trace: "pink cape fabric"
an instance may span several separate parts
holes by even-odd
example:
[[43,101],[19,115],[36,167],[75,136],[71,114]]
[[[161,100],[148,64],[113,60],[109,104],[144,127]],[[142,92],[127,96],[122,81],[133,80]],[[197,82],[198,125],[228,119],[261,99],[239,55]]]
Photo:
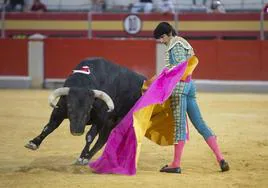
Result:
[[113,174],[136,175],[136,154],[137,142],[133,125],[133,113],[149,105],[158,104],[162,104],[168,99],[176,85],[176,84],[181,78],[187,66],[187,62],[184,62],[170,70],[164,69],[156,79],[151,85],[145,93],[136,103],[128,113],[115,128],[114,128],[109,137],[103,152],[101,156],[95,161],[89,163],[89,166],[95,173],[108,174],[114,173]]

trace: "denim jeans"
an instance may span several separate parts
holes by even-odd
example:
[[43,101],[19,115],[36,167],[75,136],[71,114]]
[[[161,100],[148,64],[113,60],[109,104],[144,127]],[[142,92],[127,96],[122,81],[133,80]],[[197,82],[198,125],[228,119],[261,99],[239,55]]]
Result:
[[209,128],[203,119],[198,105],[196,99],[196,88],[195,84],[192,80],[189,82],[179,82],[176,86],[172,93],[171,100],[171,106],[173,113],[175,123],[174,138],[175,138],[174,143],[176,143],[180,140],[186,140],[186,112],[192,123],[197,130],[203,137],[205,140],[209,137],[214,135],[213,131]]

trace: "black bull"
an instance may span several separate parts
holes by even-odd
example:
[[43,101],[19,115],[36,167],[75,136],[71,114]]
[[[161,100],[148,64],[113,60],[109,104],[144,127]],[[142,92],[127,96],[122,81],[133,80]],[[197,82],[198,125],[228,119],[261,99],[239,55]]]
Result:
[[[79,157],[76,162],[78,164],[87,164],[94,154],[101,149],[106,142],[111,131],[126,114],[140,97],[142,85],[146,78],[128,69],[112,63],[102,58],[92,58],[83,61],[75,67],[74,72],[66,80],[63,87],[55,90],[52,93],[49,97],[50,105],[54,108],[50,117],[49,123],[45,126],[40,135],[29,141],[24,147],[34,150],[38,149],[43,140],[58,127],[64,119],[69,119],[70,123],[70,131],[72,135],[83,135],[86,125],[92,125],[86,136],[86,143]],[[98,139],[93,147],[89,148],[94,139],[98,134]],[[55,100],[59,97],[57,104],[56,104]]]

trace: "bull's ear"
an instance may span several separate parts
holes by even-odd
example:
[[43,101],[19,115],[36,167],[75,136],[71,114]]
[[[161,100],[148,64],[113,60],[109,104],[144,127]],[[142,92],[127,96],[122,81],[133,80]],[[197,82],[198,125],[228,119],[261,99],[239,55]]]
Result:
[[114,110],[114,105],[113,101],[109,95],[102,91],[98,90],[92,90],[94,94],[95,97],[100,99],[104,101],[108,107],[108,112],[110,112]]
[[69,93],[70,88],[68,87],[61,87],[63,88],[59,88],[53,91],[50,95],[48,99],[49,101],[49,105],[54,108],[58,108],[57,107],[56,103],[57,105],[56,99],[61,96],[64,95],[68,95]]

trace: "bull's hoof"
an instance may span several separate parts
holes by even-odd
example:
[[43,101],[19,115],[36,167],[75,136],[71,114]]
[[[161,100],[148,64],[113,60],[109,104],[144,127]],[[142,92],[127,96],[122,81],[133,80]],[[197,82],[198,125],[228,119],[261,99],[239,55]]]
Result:
[[37,150],[38,148],[38,146],[32,142],[31,141],[27,143],[24,147],[25,147],[32,150]]
[[74,165],[87,165],[89,162],[89,160],[85,158],[78,158],[74,163]]

